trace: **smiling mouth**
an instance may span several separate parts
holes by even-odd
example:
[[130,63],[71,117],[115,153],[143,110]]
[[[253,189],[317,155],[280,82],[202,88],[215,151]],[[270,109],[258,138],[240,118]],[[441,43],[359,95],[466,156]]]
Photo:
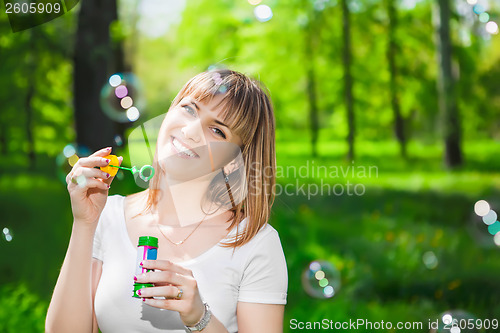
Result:
[[171,141],[173,146],[180,156],[186,158],[199,158],[199,155],[192,150],[177,139],[175,137],[171,136]]

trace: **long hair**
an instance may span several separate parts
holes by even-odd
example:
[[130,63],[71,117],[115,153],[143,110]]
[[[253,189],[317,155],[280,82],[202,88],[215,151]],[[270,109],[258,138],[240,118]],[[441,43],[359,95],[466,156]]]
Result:
[[[222,107],[222,118],[228,125],[233,133],[239,135],[243,143],[241,149],[246,180],[247,194],[243,200],[234,204],[229,209],[232,214],[228,222],[232,221],[226,230],[230,230],[236,225],[237,231],[236,235],[226,243],[221,244],[226,247],[238,247],[250,241],[268,221],[275,196],[274,192],[276,171],[275,136],[275,122],[273,109],[268,90],[258,81],[238,72],[226,69],[217,69],[198,74],[186,83],[174,99],[170,108],[175,107],[185,96],[191,96],[201,102],[210,101],[215,95],[223,95],[222,99],[218,106]],[[159,186],[162,176],[158,171],[151,180],[146,207],[146,211],[155,208],[159,200]],[[239,231],[239,222],[248,217],[245,229]],[[153,164],[156,171],[160,169],[156,155]]]

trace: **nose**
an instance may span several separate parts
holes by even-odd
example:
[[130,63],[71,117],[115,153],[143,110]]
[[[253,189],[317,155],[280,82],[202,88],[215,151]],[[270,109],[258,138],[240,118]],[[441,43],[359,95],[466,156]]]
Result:
[[191,121],[185,124],[185,126],[181,128],[181,132],[184,136],[186,139],[190,139],[197,143],[201,141],[203,133],[202,131],[201,122],[198,120],[194,121]]

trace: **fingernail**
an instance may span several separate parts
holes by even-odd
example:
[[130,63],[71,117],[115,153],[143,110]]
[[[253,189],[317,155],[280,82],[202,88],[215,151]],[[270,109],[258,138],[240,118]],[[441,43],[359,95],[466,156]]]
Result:
[[141,295],[141,290],[137,290],[137,293],[140,297]]
[[109,183],[108,185],[107,183],[106,185],[109,190],[110,187]]
[[142,261],[138,264],[141,266],[143,266],[143,261]]
[[106,173],[106,178],[109,178],[110,176],[110,174],[108,173]]
[[142,301],[145,302],[145,298],[142,298]]
[[109,163],[111,161],[108,159],[106,159],[106,163]]
[[137,276],[134,276],[134,281],[137,281]]
[[111,150],[111,147],[107,147],[106,150],[109,150],[107,151]]

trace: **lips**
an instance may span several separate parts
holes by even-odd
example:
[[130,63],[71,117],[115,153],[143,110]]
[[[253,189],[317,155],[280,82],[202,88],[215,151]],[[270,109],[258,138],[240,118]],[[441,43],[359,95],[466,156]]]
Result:
[[171,136],[171,139],[172,145],[181,157],[188,158],[199,158],[199,155],[195,152],[188,146],[181,141],[176,138],[177,137]]

